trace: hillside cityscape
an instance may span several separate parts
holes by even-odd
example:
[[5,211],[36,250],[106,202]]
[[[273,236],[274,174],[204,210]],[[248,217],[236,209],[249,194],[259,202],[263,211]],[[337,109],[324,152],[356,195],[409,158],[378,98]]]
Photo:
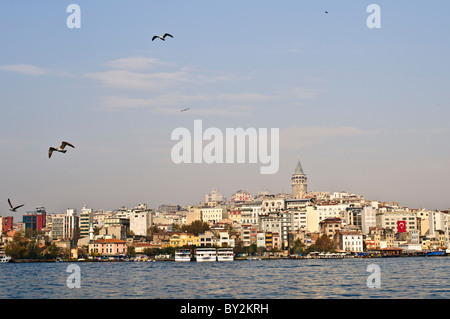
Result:
[[309,256],[316,252],[338,252],[356,256],[415,256],[435,252],[447,255],[450,241],[450,210],[432,210],[404,207],[395,202],[384,202],[367,199],[362,195],[345,192],[308,192],[308,179],[299,160],[291,178],[292,192],[277,194],[262,192],[255,196],[244,190],[237,190],[228,201],[215,187],[205,198],[204,202],[190,206],[171,204],[160,205],[157,209],[151,209],[144,203],[132,208],[121,207],[112,211],[95,210],[84,205],[79,212],[74,208],[68,208],[65,213],[47,214],[45,207],[38,207],[33,211],[24,213],[21,221],[14,221],[14,216],[0,216],[1,237],[0,250],[15,260],[44,260],[62,258],[75,260],[100,259],[120,260],[125,257],[148,256],[156,258],[172,258],[176,249],[203,247],[228,247],[233,249],[236,256],[291,257]]

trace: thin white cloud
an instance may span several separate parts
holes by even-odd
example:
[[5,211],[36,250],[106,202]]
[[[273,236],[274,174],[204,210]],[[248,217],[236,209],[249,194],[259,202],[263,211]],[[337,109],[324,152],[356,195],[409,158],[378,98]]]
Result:
[[240,93],[230,94],[231,93],[223,94],[218,94],[217,99],[230,101],[251,102],[260,102],[270,100],[277,98],[276,96],[265,94],[254,93],[242,92],[244,93]]
[[15,64],[11,65],[2,65],[0,66],[0,70],[4,70],[5,71],[15,73],[26,75],[38,76],[43,75],[66,76],[70,76],[70,73],[69,73],[65,71],[58,71],[46,68],[34,66],[35,65],[25,64]]
[[[193,103],[202,115],[215,115],[240,116],[249,115],[249,107],[262,106],[274,101],[281,103],[299,104],[302,100],[315,98],[320,92],[316,90],[300,87],[293,87],[271,92],[245,91],[240,90],[232,92],[205,92],[207,85],[214,82],[231,82],[241,87],[238,81],[249,81],[234,74],[226,74],[200,69],[194,66],[175,66],[155,58],[138,56],[117,59],[104,63],[108,70],[88,73],[83,75],[97,82],[105,89],[113,89],[114,93],[100,98],[100,106],[96,109],[105,110],[115,110],[139,108],[151,108],[162,113],[170,113],[181,108],[190,107]],[[197,103],[206,101],[210,103],[210,107]],[[242,107],[247,108],[244,112]],[[164,66],[163,70],[159,67]],[[134,96],[130,95],[131,91]]]
[[130,90],[157,91],[162,89],[171,87],[177,83],[189,81],[189,74],[182,70],[180,70],[173,72],[139,73],[126,70],[111,70],[111,71],[88,73],[85,76],[99,81],[104,87],[108,88]]
[[134,70],[147,70],[155,66],[170,65],[170,64],[162,61],[156,58],[151,58],[139,56],[135,57],[121,58],[104,63],[106,67],[115,69]]
[[143,108],[149,108],[157,113],[175,115],[181,114],[180,109],[189,108],[189,114],[207,116],[222,116],[237,117],[248,116],[251,108],[245,106],[233,105],[226,108],[220,107],[191,107],[191,105],[206,101],[214,101],[216,97],[203,94],[193,95],[160,95],[153,98],[132,98],[125,96],[104,96],[101,98],[99,110],[110,111]]

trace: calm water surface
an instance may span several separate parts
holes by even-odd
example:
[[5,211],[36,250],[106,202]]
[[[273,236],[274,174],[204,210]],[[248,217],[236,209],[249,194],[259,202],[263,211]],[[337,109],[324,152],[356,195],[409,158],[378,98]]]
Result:
[[[252,298],[270,299],[319,298],[396,298],[445,299],[450,298],[450,257],[411,257],[407,258],[284,260],[265,260],[201,263],[152,262],[42,263],[14,263],[0,264],[0,298],[55,299],[65,299],[154,298],[183,298],[207,299],[226,298],[231,299]],[[369,264],[379,265],[381,272],[381,288],[367,288],[367,279],[370,274],[366,271]],[[67,271],[67,267],[72,264],[79,265],[81,273],[81,288],[68,289],[66,282],[71,273]]]

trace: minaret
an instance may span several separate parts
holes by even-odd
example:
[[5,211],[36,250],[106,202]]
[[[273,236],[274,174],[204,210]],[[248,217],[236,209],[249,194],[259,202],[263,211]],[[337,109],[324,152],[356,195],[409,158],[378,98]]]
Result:
[[92,223],[90,223],[90,227],[89,231],[90,241],[93,241],[94,237],[94,232]]
[[307,191],[307,179],[306,175],[303,171],[300,161],[300,157],[298,160],[297,166],[293,175],[292,176],[291,180],[292,184],[292,193],[294,197],[294,198],[298,199],[305,198]]

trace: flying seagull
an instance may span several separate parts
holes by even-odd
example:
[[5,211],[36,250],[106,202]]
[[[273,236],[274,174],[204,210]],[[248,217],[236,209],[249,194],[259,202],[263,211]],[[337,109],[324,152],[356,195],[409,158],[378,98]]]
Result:
[[162,37],[157,35],[153,36],[152,41],[153,41],[157,38],[162,39],[160,40],[165,41],[166,36],[168,36],[172,38],[174,37],[170,34],[166,33],[162,36]]
[[24,204],[14,207],[13,206],[11,203],[10,199],[8,197],[8,202],[10,207],[10,211],[15,212],[16,212],[17,209],[23,206],[24,206]]
[[49,148],[49,154],[48,152],[49,158],[52,156],[53,151],[56,151],[64,153],[68,151],[64,149],[67,146],[69,146],[73,148],[75,147],[71,144],[67,142],[63,141],[60,146],[56,148],[52,147]]
[[191,108],[184,108],[186,109],[182,109],[181,112],[184,112],[189,110]]

